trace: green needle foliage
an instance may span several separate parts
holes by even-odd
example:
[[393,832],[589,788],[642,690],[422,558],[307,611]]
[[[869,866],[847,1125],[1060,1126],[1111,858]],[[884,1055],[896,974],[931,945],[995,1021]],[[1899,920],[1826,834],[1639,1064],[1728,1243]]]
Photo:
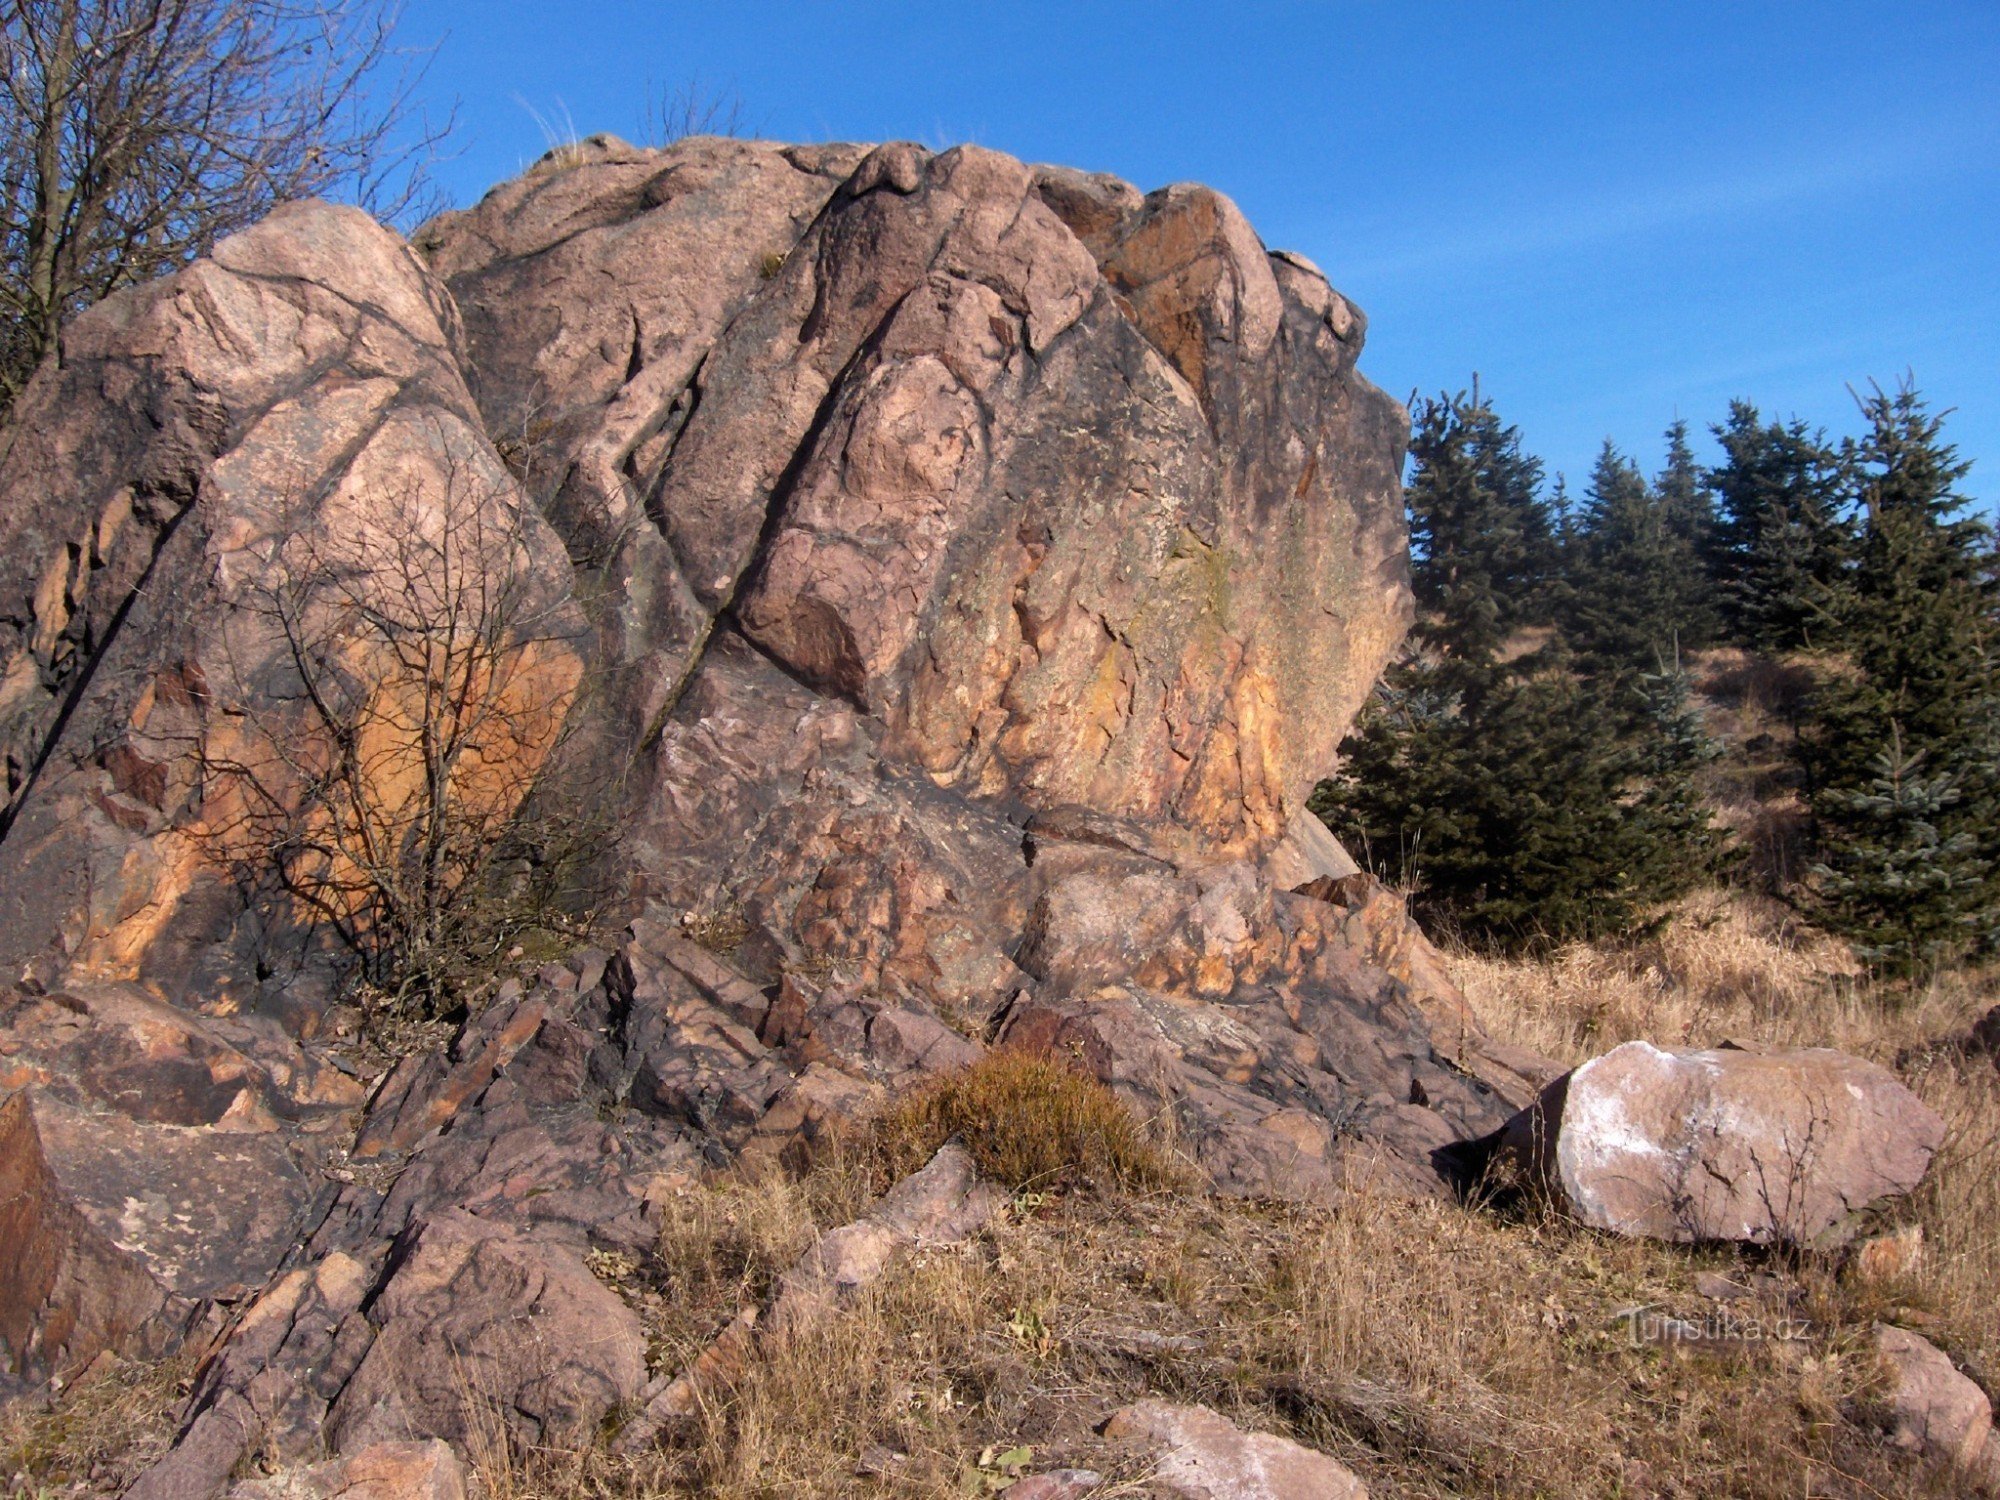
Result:
[[1847,475],[1842,455],[1800,421],[1766,423],[1753,404],[1733,401],[1727,421],[1712,428],[1725,459],[1707,475],[1719,512],[1709,563],[1720,584],[1718,599],[1733,638],[1748,647],[1779,651],[1812,646],[1827,635],[1832,603],[1839,593],[1848,562],[1847,535],[1840,521]]
[[1988,527],[1964,514],[1970,502],[1955,488],[1969,470],[1942,436],[1942,418],[1907,383],[1891,394],[1874,387],[1860,404],[1869,429],[1851,449],[1861,515],[1857,558],[1839,596],[1837,641],[1846,660],[1817,698],[1802,751],[1824,856],[1818,899],[1823,920],[1852,939],[1881,968],[1908,974],[1993,944],[2000,925],[2000,639]]
[[1924,754],[1908,751],[1894,734],[1889,744],[1875,754],[1868,782],[1861,788],[1828,787],[1819,794],[1822,816],[1837,822],[1842,837],[1829,848],[1828,861],[1815,868],[1820,898],[1834,926],[1853,937],[1855,952],[1879,971],[1914,974],[1991,938],[1994,913],[1984,891],[1992,872],[1973,833],[1961,825],[1964,797],[1954,775],[1925,775]]
[[1915,387],[1859,396],[1863,435],[1836,445],[1798,420],[1772,421],[1741,400],[1713,430],[1722,459],[1707,471],[1697,466],[1683,422],[1667,429],[1667,463],[1653,482],[1607,441],[1574,508],[1559,477],[1545,500],[1541,465],[1476,391],[1417,404],[1408,495],[1418,616],[1409,653],[1391,668],[1343,749],[1340,775],[1317,792],[1314,808],[1375,869],[1410,892],[1418,912],[1484,944],[1511,948],[1619,932],[1723,866],[1726,851],[1700,788],[1701,769],[1718,754],[1694,706],[1682,654],[1722,643],[1780,657],[1816,682],[1792,743],[1794,779],[1810,811],[1814,861],[1806,888],[1783,891],[1882,972],[1909,976],[2000,945],[2000,544],[1959,488],[1968,471]]
[[1670,460],[1660,488],[1649,485],[1637,467],[1607,440],[1593,471],[1581,516],[1565,558],[1569,587],[1563,621],[1576,648],[1601,668],[1617,669],[1672,660],[1678,651],[1708,646],[1718,631],[1713,591],[1700,550],[1709,530],[1683,427],[1678,424],[1671,434]]
[[[1521,632],[1545,626],[1558,599],[1556,521],[1539,494],[1541,467],[1485,403],[1459,395],[1419,406],[1408,498],[1412,516],[1413,584],[1421,608],[1413,652],[1392,668],[1343,749],[1341,775],[1320,787],[1313,806],[1323,819],[1387,879],[1409,890],[1419,914],[1483,944],[1514,949],[1621,930],[1701,877],[1713,863],[1715,841],[1691,778],[1707,751],[1678,676],[1655,680],[1572,652],[1560,633],[1539,644]],[[1656,511],[1634,471],[1642,504]]]

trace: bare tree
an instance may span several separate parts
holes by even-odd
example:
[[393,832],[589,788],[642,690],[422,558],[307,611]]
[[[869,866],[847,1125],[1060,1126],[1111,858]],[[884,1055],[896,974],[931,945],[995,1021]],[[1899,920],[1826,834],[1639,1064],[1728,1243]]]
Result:
[[522,812],[560,741],[579,679],[582,619],[568,586],[554,587],[526,544],[527,517],[518,489],[449,462],[444,470],[368,500],[364,517],[330,525],[324,512],[283,524],[284,540],[262,579],[244,587],[238,606],[255,627],[225,693],[212,697],[203,744],[205,837],[247,884],[286,896],[305,920],[322,925],[358,958],[377,995],[400,1010],[429,1010],[446,1000],[476,952],[504,947],[524,909],[498,868],[513,858],[544,859],[583,836],[584,819],[543,808],[536,823]]
[[0,365],[0,415],[42,359],[57,352],[64,322],[121,287],[171,271],[286,200],[317,194],[345,197],[387,219],[405,212],[427,191],[422,164],[445,130],[422,120],[413,97],[430,54],[404,54],[394,48],[395,0],[0,0]]

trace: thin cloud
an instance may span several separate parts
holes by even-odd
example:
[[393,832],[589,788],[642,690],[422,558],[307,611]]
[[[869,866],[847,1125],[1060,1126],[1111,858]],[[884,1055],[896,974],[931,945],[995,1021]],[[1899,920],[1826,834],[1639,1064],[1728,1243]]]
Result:
[[1739,220],[1956,168],[1978,156],[1961,150],[1970,143],[1962,136],[1872,144],[1860,152],[1831,152],[1813,163],[1795,162],[1778,168],[1648,188],[1583,202],[1539,204],[1474,227],[1458,226],[1446,237],[1394,248],[1372,260],[1343,260],[1343,275],[1350,285],[1379,284],[1478,264],[1583,250],[1594,246],[1722,220]]

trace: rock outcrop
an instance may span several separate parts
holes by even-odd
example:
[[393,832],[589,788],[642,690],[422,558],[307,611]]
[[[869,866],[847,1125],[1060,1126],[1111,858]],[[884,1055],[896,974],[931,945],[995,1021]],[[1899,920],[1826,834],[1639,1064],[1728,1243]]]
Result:
[[[378,1463],[449,1495],[458,1472],[402,1445],[497,1421],[520,1444],[548,1444],[661,1398],[638,1323],[591,1265],[653,1243],[663,1195],[747,1153],[783,1156],[998,1044],[1064,1052],[1174,1134],[1219,1192],[1333,1203],[1353,1187],[1436,1195],[1557,1070],[1487,1038],[1399,903],[1349,862],[1304,804],[1410,615],[1399,487],[1405,414],[1356,372],[1365,322],[1307,261],[1266,251],[1229,201],[1197,186],[1153,192],[981,151],[691,140],[658,152],[599,138],[560,153],[405,243],[350,209],[292,204],[170,279],[119,295],[79,319],[0,437],[0,827],[0,1235],[0,1358],[22,1380],[195,1339],[204,1354],[175,1449],[132,1494],[211,1496],[252,1448],[308,1470],[315,1493],[371,1487]],[[487,819],[573,825],[605,942],[508,982],[448,1039],[379,1069],[354,1045],[340,983],[365,928],[340,882],[376,856],[336,837],[360,794],[333,773],[362,763],[392,815],[426,776]],[[505,614],[476,632],[496,654],[469,676],[511,730],[440,766],[411,759],[398,609],[440,607],[424,558],[463,557],[466,535]],[[832,1247],[871,1265],[923,1227],[892,1202]],[[774,1311],[835,1294],[848,1272],[821,1257]],[[943,1200],[961,1233],[990,1195],[956,1173]],[[1553,1122],[1590,1094],[1583,1069],[1537,1107]],[[367,733],[332,726],[324,694],[373,708]],[[1900,1157],[1841,1201],[1905,1180]]]
[[1869,1206],[1914,1190],[1944,1137],[1943,1121],[1884,1069],[1828,1049],[1670,1051],[1631,1041],[1552,1082],[1500,1135],[1494,1160],[1502,1175],[1527,1183],[1581,1222],[1607,1231],[1679,1242],[1732,1241],[1761,1244],[1828,1245],[1849,1238]]
[[[493,446],[462,376],[457,313],[445,291],[403,242],[357,211],[304,202],[286,207],[178,275],[115,299],[77,320],[64,339],[64,360],[25,392],[0,440],[0,510],[10,537],[0,595],[0,959],[33,986],[48,978],[138,981],[169,1000],[219,1011],[260,1010],[309,1035],[331,994],[309,913],[286,902],[249,789],[284,801],[314,772],[312,716],[299,675],[298,631],[309,617],[365,607],[400,588],[430,594],[447,583],[396,577],[394,559],[447,513],[506,543],[505,573],[547,613],[531,650],[559,700],[580,676],[582,613],[569,605],[571,567],[556,534],[524,500]],[[388,662],[358,658],[339,667],[363,691],[389,679]],[[387,783],[410,773],[378,758],[374,770]]]

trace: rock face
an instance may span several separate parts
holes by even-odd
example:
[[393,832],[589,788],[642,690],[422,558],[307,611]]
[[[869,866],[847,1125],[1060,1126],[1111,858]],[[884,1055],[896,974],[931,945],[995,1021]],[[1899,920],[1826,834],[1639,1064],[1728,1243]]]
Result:
[[[311,1482],[343,1493],[387,1442],[465,1435],[469,1403],[531,1445],[592,1424],[655,1389],[637,1326],[590,1259],[650,1245],[663,1192],[742,1153],[791,1153],[913,1083],[1005,1045],[1064,1049],[1178,1136],[1221,1191],[1331,1201],[1364,1180],[1401,1192],[1446,1192],[1454,1151],[1526,1106],[1555,1070],[1487,1040],[1397,902],[1355,869],[1303,805],[1410,614],[1398,483],[1405,414],[1355,371],[1365,322],[1308,262],[1267,252],[1228,200],[1197,186],[1156,191],[983,152],[691,140],[659,153],[592,140],[402,241],[350,210],[294,204],[171,279],[118,296],[79,320],[0,438],[0,974],[13,984],[0,1037],[1,1236],[27,1249],[0,1274],[0,1353],[22,1379],[198,1337],[205,1354],[179,1446],[135,1494],[214,1494],[246,1450],[350,1463]],[[340,744],[309,711],[313,669],[395,722],[394,649],[297,650],[302,629],[384,610],[453,515],[504,539],[498,580],[521,607],[516,686],[568,723],[560,739],[517,735],[451,769],[453,794],[600,828],[590,872],[612,942],[511,982],[445,1044],[368,1073],[338,1035],[342,911],[307,908],[243,840],[251,742],[279,750],[261,794],[296,811]],[[864,1260],[897,1236],[873,1220],[849,1248]],[[407,787],[419,768],[389,755],[384,778]]]
[[1942,1120],[1882,1068],[1826,1049],[1761,1052],[1732,1049],[1674,1052],[1631,1041],[1550,1083],[1531,1107],[1509,1122],[1498,1143],[1498,1163],[1546,1193],[1576,1219],[1599,1229],[1672,1241],[1826,1244],[1844,1240],[1869,1205],[1913,1190],[1945,1135]]
[[[246,766],[280,799],[287,774],[310,766],[310,728],[280,615],[362,607],[396,584],[390,560],[425,518],[451,507],[507,538],[507,570],[552,611],[536,650],[559,698],[581,674],[581,613],[561,610],[571,568],[556,534],[525,501],[490,441],[460,370],[458,316],[448,296],[405,244],[357,211],[307,203],[285,207],[177,276],[112,300],[77,322],[64,339],[64,361],[26,391],[0,441],[0,513],[11,541],[0,570],[0,956],[11,976],[138,981],[172,1001],[274,1014],[309,1032],[328,992],[299,971],[315,946],[301,914],[247,883],[239,854],[258,858],[257,828],[215,767]],[[386,675],[381,660],[341,664],[363,686]]]
[[[636,584],[608,622],[632,725],[657,730],[720,627],[747,638],[824,700],[821,718],[858,710],[886,757],[954,790],[1178,822],[1219,843],[1268,844],[1302,803],[1408,617],[1396,492],[1403,413],[1353,372],[1362,323],[1316,272],[1267,255],[1233,205],[1206,189],[1180,187],[1142,199],[1125,185],[1028,167],[990,152],[710,145],[658,155],[601,146],[567,172],[524,179],[426,233],[432,261],[464,314],[476,387],[492,431],[529,433],[528,481],[572,542]],[[652,798],[676,847],[703,825]],[[685,744],[669,731],[652,774],[670,777]]]

